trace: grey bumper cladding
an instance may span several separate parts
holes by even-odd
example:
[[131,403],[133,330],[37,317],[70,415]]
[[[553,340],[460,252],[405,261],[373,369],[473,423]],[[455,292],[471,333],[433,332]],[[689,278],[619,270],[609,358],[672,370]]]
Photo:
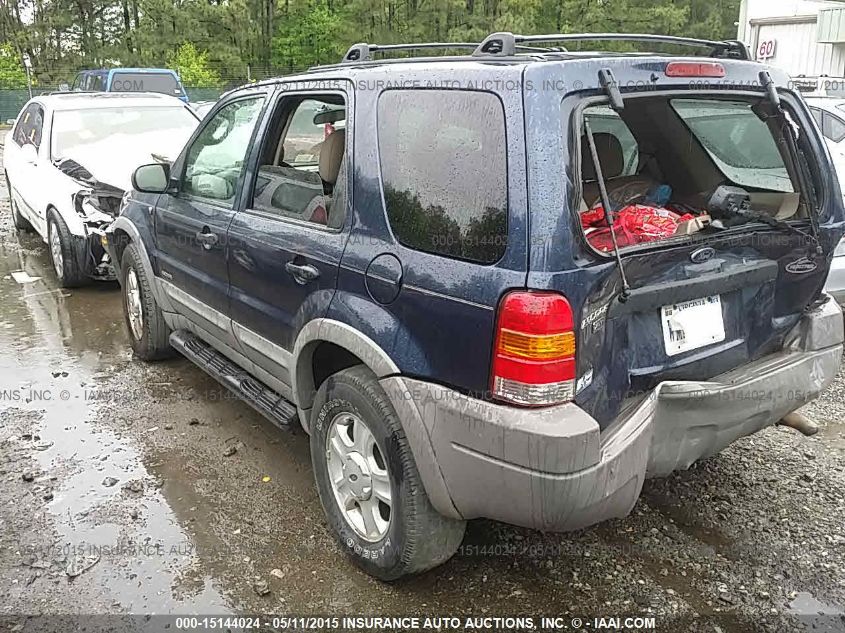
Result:
[[381,381],[402,421],[420,473],[434,507],[447,516],[467,519],[484,517],[543,530],[562,531],[577,529],[611,518],[627,516],[635,504],[646,477],[666,475],[716,453],[739,438],[765,428],[817,396],[830,383],[838,369],[843,349],[842,311],[832,299],[804,317],[789,336],[783,350],[708,381],[673,381],[661,383],[633,410],[601,432],[597,422],[573,403],[539,410],[519,409],[474,399],[441,386],[395,375]]

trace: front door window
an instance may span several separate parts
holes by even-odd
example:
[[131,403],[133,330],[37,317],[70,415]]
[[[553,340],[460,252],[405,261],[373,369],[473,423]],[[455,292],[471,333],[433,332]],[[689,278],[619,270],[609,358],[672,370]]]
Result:
[[181,191],[188,195],[208,200],[232,208],[242,171],[245,158],[264,99],[263,95],[235,101],[223,107],[207,124],[189,149],[182,181]]

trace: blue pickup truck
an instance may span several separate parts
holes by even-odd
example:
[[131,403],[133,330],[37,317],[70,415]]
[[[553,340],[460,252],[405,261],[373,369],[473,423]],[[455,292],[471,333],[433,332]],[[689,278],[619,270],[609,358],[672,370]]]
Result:
[[96,92],[100,91],[111,92],[154,92],[174,96],[187,103],[189,99],[178,74],[174,70],[162,68],[113,68],[109,69],[83,70],[78,73],[71,87],[75,91]]

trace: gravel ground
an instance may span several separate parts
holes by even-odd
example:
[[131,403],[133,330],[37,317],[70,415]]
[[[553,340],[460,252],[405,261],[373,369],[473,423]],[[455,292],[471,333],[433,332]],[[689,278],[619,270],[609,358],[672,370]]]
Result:
[[[109,283],[72,291],[57,289],[45,247],[35,235],[18,235],[12,230],[6,190],[0,190],[0,630],[29,630],[27,614],[232,613],[488,616],[523,614],[574,617],[637,615],[654,617],[660,631],[845,631],[845,373],[805,413],[821,424],[821,433],[809,439],[779,426],[740,441],[721,454],[667,479],[648,481],[632,516],[571,534],[544,534],[485,521],[470,522],[461,551],[451,562],[427,574],[386,586],[350,566],[328,534],[311,476],[307,438],[301,433],[282,433],[181,358],[149,366],[130,358],[117,287]],[[20,270],[40,279],[20,285],[9,274]],[[255,583],[266,583],[270,593],[260,596]]]

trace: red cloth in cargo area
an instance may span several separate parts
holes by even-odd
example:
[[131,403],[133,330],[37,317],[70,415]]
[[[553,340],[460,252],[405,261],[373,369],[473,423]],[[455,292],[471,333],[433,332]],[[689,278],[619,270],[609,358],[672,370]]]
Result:
[[[667,238],[675,234],[679,223],[696,218],[688,213],[681,215],[667,208],[636,204],[629,204],[614,214],[614,230],[619,248]],[[613,251],[613,245],[610,230],[605,219],[604,209],[600,204],[580,214],[581,223],[588,241],[595,248],[602,251]]]

